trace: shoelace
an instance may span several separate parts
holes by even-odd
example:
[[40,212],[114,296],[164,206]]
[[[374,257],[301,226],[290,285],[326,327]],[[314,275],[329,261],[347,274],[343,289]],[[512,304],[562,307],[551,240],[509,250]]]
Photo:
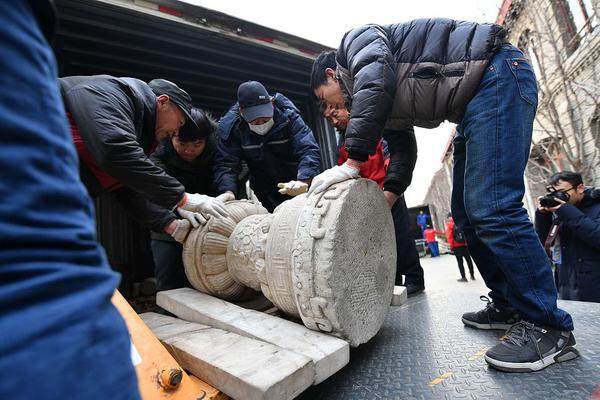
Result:
[[536,338],[534,334],[535,330],[535,324],[525,321],[521,321],[511,327],[504,336],[504,341],[513,344],[517,346],[522,347],[526,344],[531,340],[534,344],[539,358],[543,361],[543,357],[542,355]]
[[496,309],[492,300],[488,297],[484,295],[480,295],[480,300],[485,302],[486,304],[484,311],[485,312],[488,319],[488,323],[491,325],[492,323],[490,315],[491,311],[495,311]]

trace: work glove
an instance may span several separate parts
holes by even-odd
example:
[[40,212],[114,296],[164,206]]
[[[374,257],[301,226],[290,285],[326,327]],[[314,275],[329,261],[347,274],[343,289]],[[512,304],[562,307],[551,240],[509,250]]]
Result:
[[179,210],[183,209],[183,210],[195,212],[200,212],[217,217],[228,217],[229,214],[222,201],[206,195],[185,193],[185,196],[182,202],[179,206]]
[[171,237],[177,241],[178,242],[183,244],[188,235],[192,225],[189,220],[183,219],[179,220],[177,220],[177,226],[175,230],[171,233]]
[[285,183],[278,183],[279,193],[284,194],[291,196],[296,196],[307,192],[308,188],[308,184],[303,182],[299,181],[292,180],[292,181]]
[[359,177],[359,170],[351,167],[345,163],[340,166],[335,166],[323,172],[315,177],[308,192],[308,195],[317,194],[325,190],[334,184]]
[[229,192],[225,192],[217,196],[216,199],[221,201],[224,203],[228,201],[235,200],[235,197],[233,193]]
[[193,227],[193,228],[197,228],[201,225],[204,225],[207,221],[202,214],[185,210],[186,209],[179,208],[178,210],[178,214],[185,220],[189,222]]

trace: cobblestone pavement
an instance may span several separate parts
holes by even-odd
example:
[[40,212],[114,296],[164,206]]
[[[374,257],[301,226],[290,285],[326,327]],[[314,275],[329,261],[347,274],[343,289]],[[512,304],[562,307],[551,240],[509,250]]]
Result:
[[463,312],[478,310],[485,305],[478,298],[487,291],[478,273],[475,280],[465,283],[456,281],[460,277],[454,256],[446,255],[434,259],[428,258],[420,259],[425,270],[426,292],[410,298],[407,304],[392,308],[380,332],[370,342],[351,351],[350,362],[346,367],[324,382],[307,390],[299,398],[305,400],[331,399],[527,399],[600,400],[600,304],[563,301],[559,305],[572,314],[576,326],[575,335],[581,355],[578,359],[551,366],[540,372],[523,374],[499,372],[488,367],[483,357],[486,350],[496,344],[502,332],[494,331],[482,331],[465,327],[460,318]]

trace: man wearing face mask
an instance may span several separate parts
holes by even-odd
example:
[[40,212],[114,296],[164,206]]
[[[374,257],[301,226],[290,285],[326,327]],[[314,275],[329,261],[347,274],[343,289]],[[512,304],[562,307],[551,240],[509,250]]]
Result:
[[249,80],[238,87],[238,100],[220,120],[217,135],[218,144],[215,159],[215,181],[219,193],[228,193],[227,198],[233,199],[237,194],[237,177],[240,171],[242,159],[248,164],[250,178],[250,186],[264,207],[271,212],[280,204],[291,196],[305,192],[312,178],[321,172],[319,150],[311,130],[303,121],[297,108],[291,101],[281,94],[270,95],[261,83]]

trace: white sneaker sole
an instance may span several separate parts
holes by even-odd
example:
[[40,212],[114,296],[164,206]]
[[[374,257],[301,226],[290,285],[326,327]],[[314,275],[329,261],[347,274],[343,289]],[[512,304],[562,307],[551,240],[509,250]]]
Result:
[[514,363],[496,360],[486,355],[485,358],[486,362],[492,367],[499,370],[507,372],[532,372],[539,371],[557,362],[561,362],[571,360],[578,357],[579,353],[575,345],[565,348],[555,353],[551,354],[536,362],[524,363]]
[[511,324],[503,324],[499,323],[493,324],[481,324],[473,321],[467,320],[463,316],[462,321],[465,325],[475,328],[485,330],[507,330],[513,325]]

